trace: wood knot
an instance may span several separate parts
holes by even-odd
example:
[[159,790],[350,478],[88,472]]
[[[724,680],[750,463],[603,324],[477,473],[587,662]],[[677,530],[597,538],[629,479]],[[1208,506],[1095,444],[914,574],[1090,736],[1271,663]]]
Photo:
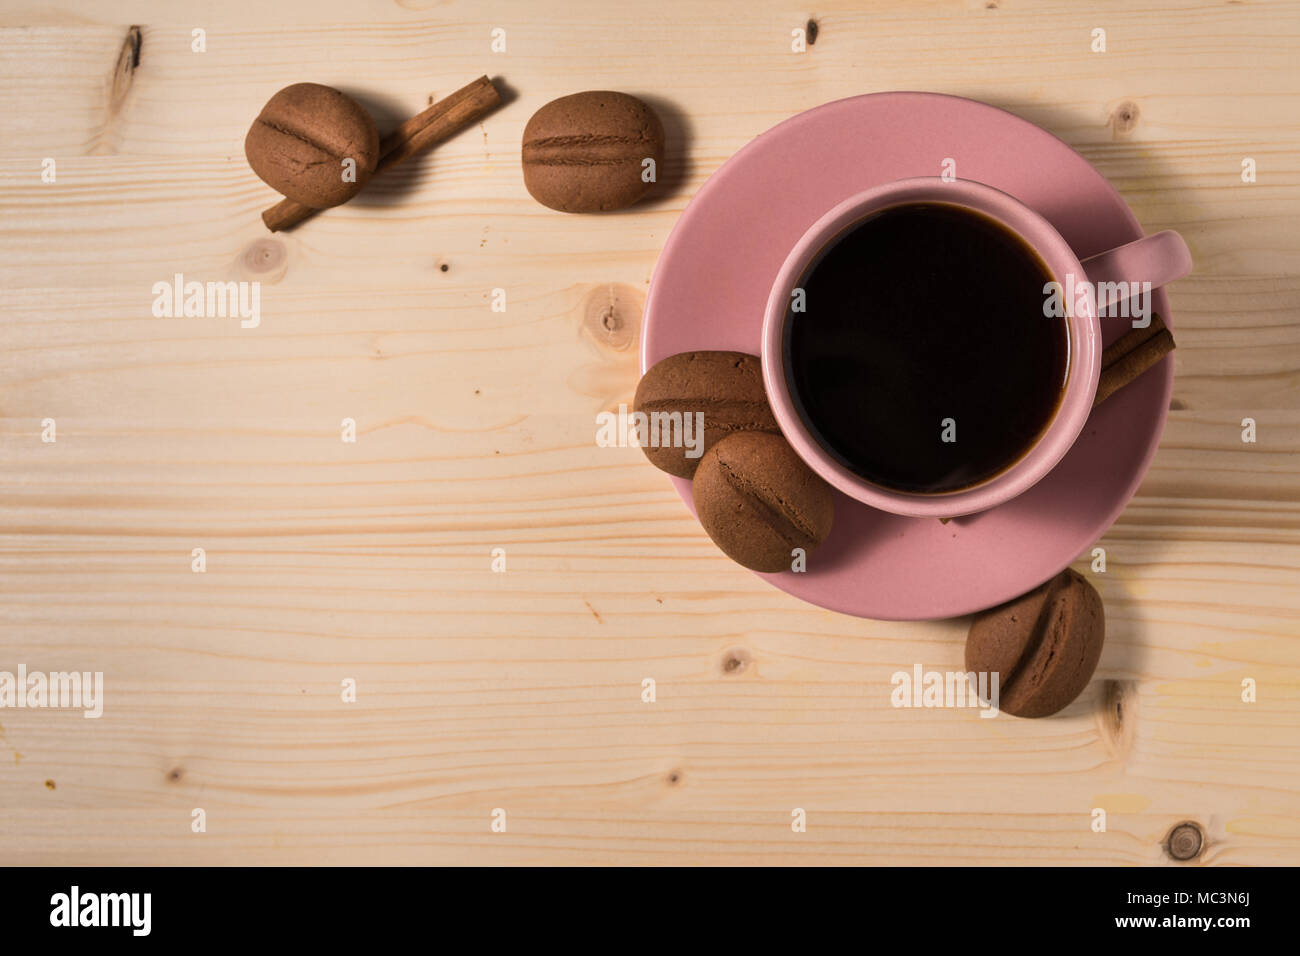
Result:
[[1188,821],[1176,825],[1169,833],[1165,841],[1165,849],[1169,856],[1176,861],[1185,862],[1194,860],[1201,854],[1205,843],[1203,829],[1195,822]]
[[170,770],[167,775],[167,780],[172,783],[179,782],[183,777],[183,769],[176,767]]
[[748,670],[753,661],[753,656],[746,648],[737,647],[726,650],[720,661],[720,669],[725,676],[737,676]]
[[819,35],[820,29],[818,22],[811,18],[807,20],[805,27],[805,34],[807,45],[811,46],[815,43]]
[[666,775],[666,781],[669,786],[677,786],[682,782],[684,775],[682,771],[678,769],[673,769]]
[[111,81],[109,101],[109,115],[116,115],[121,109],[131,88],[135,71],[139,68],[142,50],[142,31],[138,25],[132,25],[128,29],[119,51],[119,55],[114,67]]
[[626,284],[608,283],[588,288],[577,310],[578,337],[586,341],[595,355],[595,360],[581,365],[569,375],[568,384],[575,392],[598,399],[600,408],[615,411],[621,403],[631,404],[640,375],[636,347],[639,339],[644,301],[643,291]]
[[1139,121],[1140,111],[1137,103],[1130,100],[1125,100],[1116,106],[1111,113],[1109,121],[1114,139],[1121,139],[1129,136]]
[[1098,699],[1097,718],[1101,737],[1113,757],[1120,760],[1126,759],[1132,748],[1136,724],[1138,697],[1135,682],[1108,680],[1103,683]]
[[112,155],[117,153],[120,137],[119,120],[127,105],[133,86],[134,76],[140,65],[142,55],[143,35],[140,26],[132,25],[128,29],[125,37],[118,51],[118,55],[107,83],[107,101],[102,121],[90,139],[88,150],[89,155]]
[[52,791],[56,789],[56,783],[52,779],[48,779],[44,781],[44,785],[47,789]]
[[283,242],[277,239],[267,237],[258,239],[245,248],[240,258],[240,264],[245,273],[259,276],[259,281],[276,282],[283,276],[287,265],[287,250]]
[[582,333],[603,349],[618,352],[626,351],[634,346],[638,340],[642,311],[642,297],[639,291],[630,286],[619,284],[608,284],[595,287],[586,297],[583,308]]

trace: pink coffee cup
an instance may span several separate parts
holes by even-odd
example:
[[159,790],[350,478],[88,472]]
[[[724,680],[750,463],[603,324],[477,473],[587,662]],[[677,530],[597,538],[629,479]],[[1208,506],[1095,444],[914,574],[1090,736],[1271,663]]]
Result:
[[[776,276],[767,304],[762,334],[761,357],[767,395],[780,429],[800,457],[835,488],[864,503],[894,514],[921,517],[952,517],[984,511],[1019,496],[1048,474],[1073,445],[1089,417],[1101,370],[1102,339],[1099,312],[1122,296],[1119,291],[1147,281],[1155,289],[1191,272],[1191,256],[1182,238],[1172,230],[1154,234],[1081,261],[1048,220],[1010,195],[982,183],[965,180],[946,181],[936,176],[898,180],[862,192],[838,204],[813,224],[796,243]],[[822,447],[803,420],[790,393],[783,357],[783,336],[791,294],[813,258],[832,239],[857,222],[892,206],[921,202],[957,205],[995,219],[1038,254],[1056,282],[1079,294],[1069,296],[1066,318],[1069,352],[1064,390],[1054,416],[1035,443],[1018,459],[981,483],[949,492],[912,493],[879,486],[852,472]],[[1127,318],[1106,318],[1110,321],[1129,323]]]

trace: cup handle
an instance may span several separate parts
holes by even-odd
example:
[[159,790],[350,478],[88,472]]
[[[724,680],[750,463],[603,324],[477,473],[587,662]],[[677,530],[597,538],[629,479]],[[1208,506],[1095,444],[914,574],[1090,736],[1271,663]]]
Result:
[[1193,266],[1190,252],[1184,240],[1177,232],[1166,230],[1139,239],[1081,261],[1085,274],[1096,292],[1096,306],[1098,310],[1120,299],[1120,290],[1132,288],[1148,281],[1152,288],[1158,288],[1189,274]]

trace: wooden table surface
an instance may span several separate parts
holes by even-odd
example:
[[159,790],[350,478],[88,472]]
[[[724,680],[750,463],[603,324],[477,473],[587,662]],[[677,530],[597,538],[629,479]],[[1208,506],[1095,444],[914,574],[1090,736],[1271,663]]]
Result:
[[[0,370],[0,670],[104,672],[104,716],[63,709],[0,709],[0,863],[604,863],[1171,864],[1162,843],[1181,820],[1204,828],[1206,864],[1300,863],[1300,3],[949,0],[921,3],[530,2],[490,0],[49,3],[0,2]],[[594,416],[633,395],[641,305],[660,247],[693,194],[732,153],[776,122],[835,97],[888,89],[931,89],[986,100],[1047,128],[1077,147],[1118,187],[1148,231],[1179,229],[1192,249],[1197,272],[1171,288],[1178,343],[1174,400],[1158,455],[1136,498],[1103,539],[1108,642],[1090,688],[1056,719],[979,719],[975,711],[893,709],[889,676],[903,668],[961,669],[966,620],[889,624],[836,615],[790,598],[723,558],[639,450],[596,447]],[[270,236],[257,216],[275,197],[244,163],[242,137],[268,95],[293,81],[331,83],[361,98],[384,130],[483,73],[503,79],[514,99],[482,123],[293,232]],[[642,94],[664,113],[671,139],[657,199],[618,216],[564,216],[537,205],[522,187],[518,149],[525,120],[550,98],[594,87]],[[261,325],[220,318],[154,318],[152,285],[181,273],[189,280],[261,282]],[[790,47],[811,16],[818,35],[803,53]],[[507,290],[507,311],[490,310],[492,289]],[[356,420],[356,442],[341,441],[342,419]]]

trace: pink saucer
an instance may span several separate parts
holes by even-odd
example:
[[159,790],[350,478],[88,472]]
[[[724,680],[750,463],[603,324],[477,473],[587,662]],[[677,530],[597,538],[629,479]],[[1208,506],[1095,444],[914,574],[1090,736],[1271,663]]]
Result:
[[[736,350],[758,355],[765,303],[775,276],[790,248],[814,221],[844,198],[883,181],[941,174],[944,159],[956,160],[955,175],[995,186],[1033,207],[1055,226],[1081,259],[1140,237],[1144,231],[1119,194],[1086,160],[1058,138],[1019,117],[982,103],[938,93],[894,92],[859,96],[828,103],[783,122],[742,148],[705,183],[674,228],[656,266],[646,306],[641,361],[642,371],[669,355],[692,350]],[[830,610],[877,619],[914,620],[959,616],[994,606],[1034,588],[1089,551],[1134,495],[1157,448],[1172,391],[1173,363],[1168,358],[1094,411],[1074,447],[1049,475],[1019,498],[990,511],[949,522],[887,515],[836,492],[835,524],[830,539],[809,557],[807,571],[760,575],[790,594]],[[1130,327],[1126,319],[1101,320],[1107,345]],[[1152,305],[1172,328],[1166,293],[1156,290]],[[671,478],[693,512],[690,481]]]

